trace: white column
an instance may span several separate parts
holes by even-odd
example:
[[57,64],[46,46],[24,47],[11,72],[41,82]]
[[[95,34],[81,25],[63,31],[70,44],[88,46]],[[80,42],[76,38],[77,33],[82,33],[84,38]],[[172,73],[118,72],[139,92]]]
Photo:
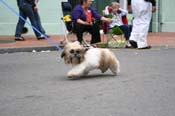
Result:
[[123,9],[127,9],[127,0],[120,0],[120,7]]

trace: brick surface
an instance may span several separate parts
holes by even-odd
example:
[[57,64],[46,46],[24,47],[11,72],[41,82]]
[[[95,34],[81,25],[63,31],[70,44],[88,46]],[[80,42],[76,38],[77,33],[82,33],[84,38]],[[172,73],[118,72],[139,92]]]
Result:
[[[34,35],[33,37],[31,34],[31,36],[27,35],[28,36],[24,36],[25,40],[26,41],[14,41],[14,37],[12,36],[0,36],[0,49],[5,48],[18,48],[35,47],[41,47],[54,46],[46,40],[37,40]],[[160,33],[149,33],[148,38],[148,43],[153,46],[175,46],[175,32],[162,32]],[[63,47],[65,42],[63,41],[65,37],[63,36],[65,35],[50,35],[51,42],[52,41],[56,43],[56,44]],[[67,37],[69,41],[74,41],[76,40],[76,36],[73,34],[68,34]],[[86,35],[84,36],[85,40],[90,41],[90,35]],[[100,35],[102,36],[102,40],[105,41],[107,40],[107,36]]]

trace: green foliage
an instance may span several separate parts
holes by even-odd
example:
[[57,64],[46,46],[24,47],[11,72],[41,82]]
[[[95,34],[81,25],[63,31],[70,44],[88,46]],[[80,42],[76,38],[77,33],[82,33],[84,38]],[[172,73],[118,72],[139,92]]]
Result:
[[111,18],[112,20],[113,16],[114,15],[110,14],[105,17],[110,18]]
[[122,35],[123,33],[123,31],[117,26],[116,26],[112,28],[110,33],[116,35]]

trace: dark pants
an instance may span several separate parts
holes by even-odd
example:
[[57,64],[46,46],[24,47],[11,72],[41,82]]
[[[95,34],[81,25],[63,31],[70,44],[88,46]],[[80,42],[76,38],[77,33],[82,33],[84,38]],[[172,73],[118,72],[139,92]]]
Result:
[[126,40],[130,40],[129,39],[132,29],[132,25],[123,25],[118,27],[124,32],[124,37],[125,35]]
[[41,24],[41,23],[40,17],[38,11],[34,11],[35,20],[36,20],[39,30],[42,34],[45,34],[45,31]]
[[[34,14],[32,5],[28,4],[22,4],[24,5],[20,5],[19,9],[19,13],[21,17],[23,17],[26,21],[27,17],[28,17],[32,25],[33,26],[37,29],[39,29],[37,23],[36,18],[35,20],[35,15]],[[19,18],[16,28],[15,37],[20,37],[21,35],[21,33],[25,23],[21,18]],[[38,32],[33,29],[34,32],[37,37],[41,36],[40,35]]]
[[89,43],[93,44],[101,41],[100,34],[99,30],[100,30],[99,22],[95,22],[95,24],[94,22],[92,26],[89,26],[76,23],[74,26],[77,38],[80,43],[82,43],[83,37],[83,32],[89,32],[91,35],[91,42]]

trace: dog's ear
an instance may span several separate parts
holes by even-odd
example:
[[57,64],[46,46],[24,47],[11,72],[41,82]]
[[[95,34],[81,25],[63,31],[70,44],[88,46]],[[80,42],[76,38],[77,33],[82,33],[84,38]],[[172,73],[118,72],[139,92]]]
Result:
[[85,52],[89,50],[89,48],[85,48]]
[[64,50],[61,55],[61,58],[65,58],[64,59],[65,64],[70,64],[70,60],[67,58],[66,53]]
[[63,51],[61,55],[61,57],[62,59],[65,55],[65,51]]

